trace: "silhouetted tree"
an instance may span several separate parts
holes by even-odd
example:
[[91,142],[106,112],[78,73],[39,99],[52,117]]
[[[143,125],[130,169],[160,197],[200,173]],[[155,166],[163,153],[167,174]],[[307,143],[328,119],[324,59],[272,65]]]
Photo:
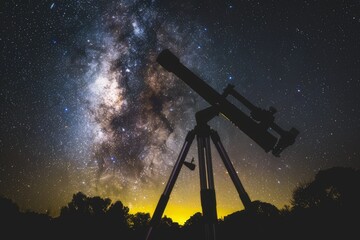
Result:
[[151,218],[149,213],[138,212],[133,215],[130,216],[130,221],[132,229],[133,228],[144,228],[148,227],[149,223]]
[[280,212],[274,205],[257,200],[253,201],[250,209],[243,210],[235,212],[224,217],[223,221],[219,223],[219,237],[222,239],[232,240],[239,239],[239,235],[241,232],[241,236],[245,238],[256,239],[271,238],[280,236],[277,233],[279,228]]
[[294,209],[321,208],[332,208],[336,207],[355,208],[359,209],[360,191],[360,171],[351,168],[337,167],[329,169],[320,171],[315,175],[315,180],[309,183],[303,184],[295,189],[293,193],[293,198],[291,201]]
[[90,214],[89,208],[89,204],[87,196],[81,192],[77,192],[79,193],[74,194],[71,202],[68,203],[68,205],[61,208],[60,217],[75,216],[85,216]]
[[172,222],[174,221],[170,218],[166,216],[162,217],[162,218],[160,222],[160,225],[164,226],[162,227],[166,227],[168,228],[173,227],[178,228],[179,226],[180,225],[176,222]]
[[204,239],[205,234],[204,223],[202,213],[198,212],[194,214],[186,221],[185,221],[183,229],[184,239],[195,239],[200,240]]
[[104,216],[106,213],[111,203],[111,200],[108,198],[104,199],[100,197],[96,196],[96,197],[87,198],[90,215],[97,216]]
[[[354,219],[358,219],[360,212],[360,171],[351,168],[339,167],[334,167],[329,169],[319,171],[316,175],[313,181],[302,185],[296,188],[293,193],[293,197],[291,201],[292,205],[290,221],[288,222],[290,231],[304,235],[316,234],[322,237],[333,237],[338,236],[344,239],[352,234],[358,234],[358,228],[355,223]],[[304,227],[301,232],[296,226],[300,224]]]
[[272,217],[276,217],[280,215],[280,211],[273,205],[269,203],[264,202],[257,200],[252,202],[252,209],[257,215],[261,216]]
[[5,220],[0,222],[4,222],[3,223],[10,220],[14,218],[17,218],[19,214],[19,208],[17,204],[12,201],[12,200],[5,197],[0,196],[0,219],[1,219]]
[[39,238],[40,237],[45,237],[46,231],[50,231],[51,223],[51,218],[46,214],[42,214],[30,211],[22,212],[19,209],[18,205],[10,199],[4,197],[0,197],[0,226],[1,232],[3,236],[8,236],[14,239],[23,238],[25,233],[28,238],[30,236]]
[[130,226],[133,231],[134,231],[135,235],[135,239],[143,239],[149,227],[150,219],[151,221],[150,215],[149,213],[137,212],[136,214],[132,215],[130,215]]
[[[111,215],[115,212],[115,206],[112,210],[108,215],[108,212],[111,207],[111,201],[108,197],[104,199],[98,196],[92,197],[87,197],[83,192],[79,192],[74,194],[71,202],[69,202],[66,206],[62,208],[59,218],[59,225],[63,230],[65,232],[75,234],[75,233],[82,237],[108,236],[116,230],[113,229],[117,228],[125,233],[127,229],[120,225],[117,225],[118,222],[113,222],[111,218],[115,216]],[[127,217],[119,215],[119,219]]]
[[120,201],[116,201],[115,203],[110,206],[107,212],[108,217],[109,215],[109,220],[116,224],[117,227],[121,229],[126,229],[130,227],[130,221],[129,208],[123,205],[124,204]]
[[164,216],[160,221],[160,223],[155,232],[154,233],[154,239],[161,240],[165,240],[170,239],[170,238],[174,240],[181,239],[181,236],[179,235],[180,231],[180,225],[172,220],[172,219],[166,216]]
[[0,197],[0,226],[1,232],[3,236],[6,236],[6,234],[11,234],[11,229],[14,229],[15,227],[22,226],[22,221],[21,216],[18,205],[10,199],[9,199],[5,197]]
[[198,212],[196,213],[190,217],[186,222],[185,220],[184,226],[190,226],[203,224],[203,220],[202,213]]
[[77,192],[79,193],[74,194],[71,202],[66,206],[62,208],[61,207],[61,211],[60,216],[63,217],[69,216],[69,215],[73,217],[75,216],[88,217],[92,216],[95,217],[100,217],[105,215],[111,203],[111,201],[108,197],[104,199],[98,196],[92,197],[88,197],[84,194],[81,192]]

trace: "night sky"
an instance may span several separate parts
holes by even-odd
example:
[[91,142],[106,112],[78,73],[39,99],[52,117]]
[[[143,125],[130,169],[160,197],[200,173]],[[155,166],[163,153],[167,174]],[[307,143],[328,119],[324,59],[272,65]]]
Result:
[[[96,0],[22,1],[13,0],[0,2],[0,194],[15,201],[21,208],[41,212],[49,211],[51,215],[57,216],[61,207],[71,201],[73,194],[80,191],[90,196],[100,196],[122,201],[132,212],[153,212],[170,174],[186,135],[195,125],[195,113],[208,105],[201,97],[177,77],[163,69],[156,61],[157,54],[168,47],[190,69],[220,93],[229,84],[261,109],[273,106],[277,109],[275,122],[285,129],[297,128],[300,133],[294,145],[286,149],[279,158],[267,153],[239,129],[223,118],[217,117],[210,122],[211,127],[217,130],[239,176],[251,199],[270,203],[280,208],[290,204],[292,191],[301,183],[311,181],[318,171],[336,166],[359,168],[360,114],[360,1],[177,1],[100,1]],[[181,224],[196,212],[201,211],[198,172],[183,167],[164,214]],[[222,217],[244,208],[216,151],[212,151],[218,216]],[[186,160],[194,157],[197,164],[197,150],[195,141]],[[236,105],[247,113],[241,104]]]

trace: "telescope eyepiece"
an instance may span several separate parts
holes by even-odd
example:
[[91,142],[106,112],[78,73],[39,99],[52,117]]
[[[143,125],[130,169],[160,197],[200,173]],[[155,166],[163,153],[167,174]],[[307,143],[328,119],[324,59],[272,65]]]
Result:
[[285,131],[281,136],[278,142],[274,148],[272,152],[273,155],[277,157],[280,157],[280,153],[286,148],[291,145],[294,144],[296,138],[299,133],[299,132],[296,128],[292,128],[288,131]]

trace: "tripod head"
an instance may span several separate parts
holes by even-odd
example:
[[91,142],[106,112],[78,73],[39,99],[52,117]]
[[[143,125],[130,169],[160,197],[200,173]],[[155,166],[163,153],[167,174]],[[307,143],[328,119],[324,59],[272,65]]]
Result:
[[[299,133],[298,129],[292,128],[287,131],[283,129],[274,122],[275,118],[276,109],[272,107],[267,110],[256,107],[244,97],[235,90],[233,85],[228,85],[222,94],[220,94],[181,63],[180,61],[170,50],[166,49],[161,52],[157,58],[157,62],[168,71],[173,73],[182,80],[208,102],[212,106],[205,111],[206,122],[217,115],[220,114],[230,121],[253,140],[267,152],[271,151],[274,156],[279,157],[281,152],[286,148],[295,142],[296,137]],[[247,115],[225,98],[230,94],[234,97],[246,107],[250,110],[250,116]],[[269,132],[270,129],[274,130],[279,135],[279,139]],[[197,115],[197,121],[201,118]]]

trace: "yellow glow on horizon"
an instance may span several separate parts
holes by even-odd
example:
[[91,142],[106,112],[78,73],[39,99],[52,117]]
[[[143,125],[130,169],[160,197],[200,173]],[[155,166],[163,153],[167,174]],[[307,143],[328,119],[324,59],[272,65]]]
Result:
[[[165,209],[164,213],[162,217],[166,217],[170,218],[175,222],[179,223],[180,225],[184,225],[185,222],[192,216],[196,213],[198,212],[202,213],[202,211],[201,206],[200,206],[196,204],[191,204],[194,206],[192,207],[188,205],[186,206],[180,204],[173,205],[175,204],[168,204]],[[244,208],[242,204],[237,204],[239,205],[234,205],[231,207],[227,207],[221,208],[217,207],[217,211],[218,219],[222,219],[228,215],[229,215],[237,211],[241,211],[245,209]],[[155,208],[148,206],[149,207],[142,206],[141,207],[137,207],[133,208],[130,209],[130,214],[134,214],[138,212],[149,213],[151,218],[155,209]],[[281,206],[276,206],[279,210],[281,209],[283,205],[280,207]]]

